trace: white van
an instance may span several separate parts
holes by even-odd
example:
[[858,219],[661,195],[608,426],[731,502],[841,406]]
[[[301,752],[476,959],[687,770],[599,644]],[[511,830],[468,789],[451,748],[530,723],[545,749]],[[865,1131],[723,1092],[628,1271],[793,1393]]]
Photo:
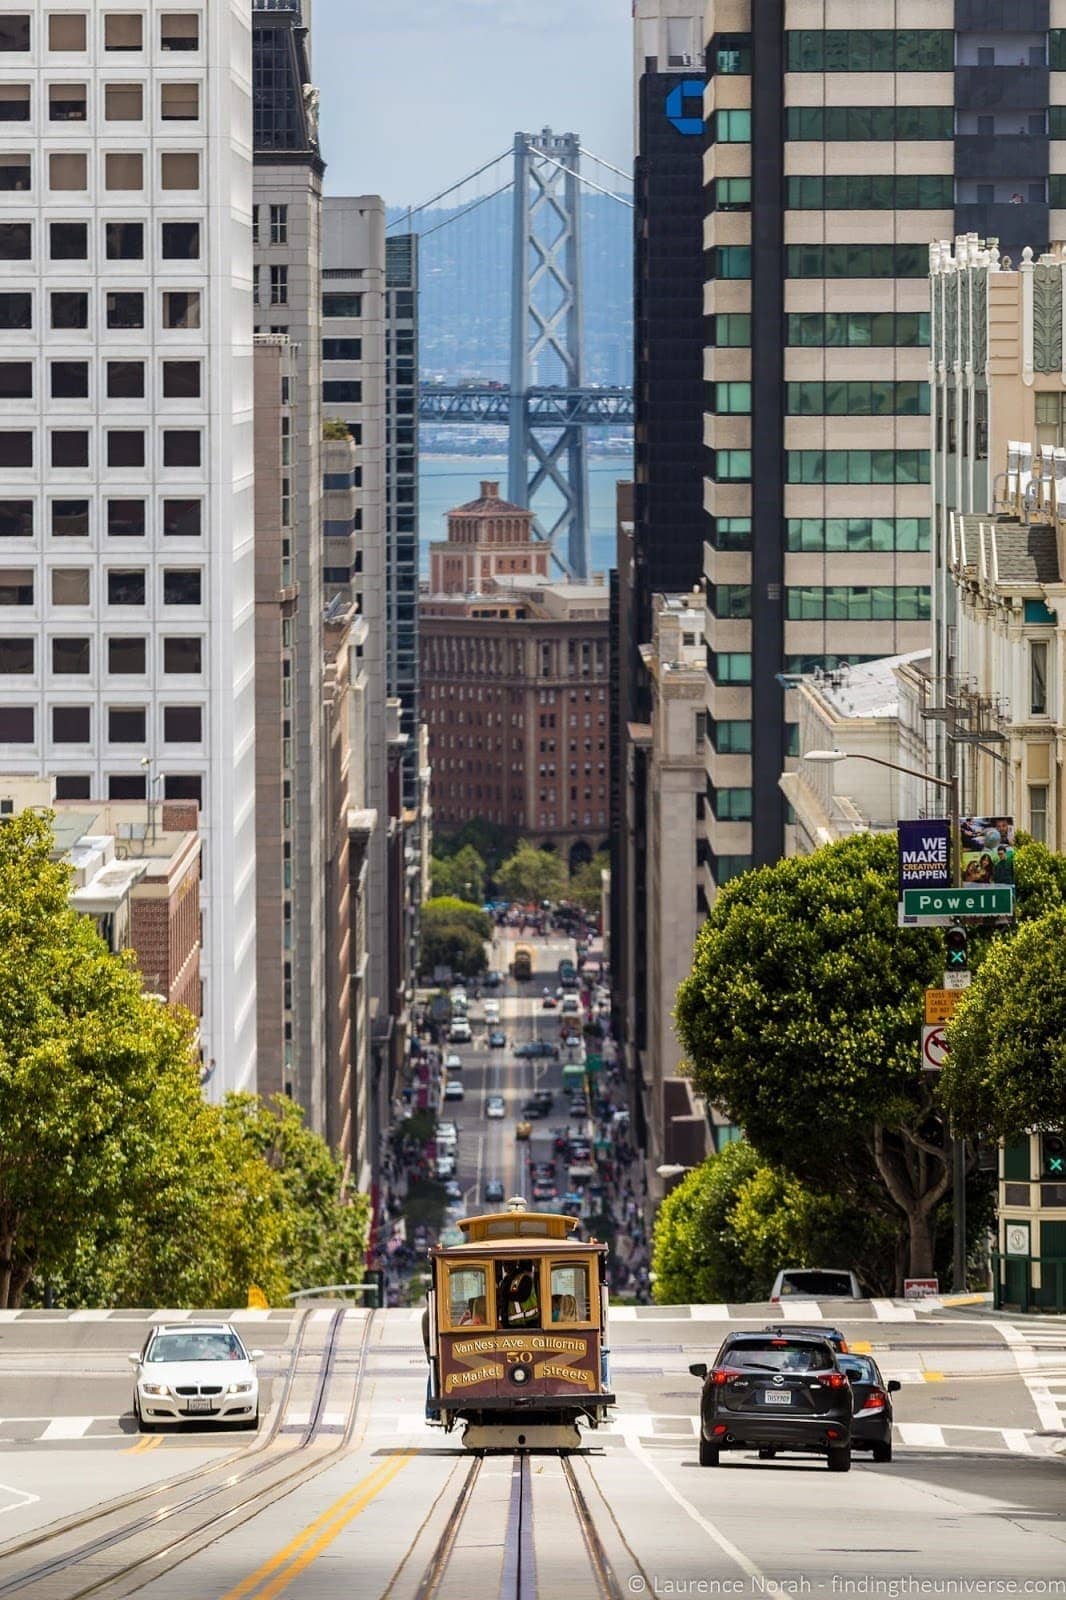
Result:
[[500,1018],[500,1002],[495,999],[486,999],[483,1003],[483,1013],[485,1024],[492,1025],[498,1022]]
[[561,1016],[580,1016],[582,1011],[581,1002],[578,995],[571,993],[565,993],[561,1001],[560,1012]]
[[472,1042],[472,1031],[469,1021],[465,1017],[454,1017],[451,1023],[448,1038],[450,1044],[468,1044]]

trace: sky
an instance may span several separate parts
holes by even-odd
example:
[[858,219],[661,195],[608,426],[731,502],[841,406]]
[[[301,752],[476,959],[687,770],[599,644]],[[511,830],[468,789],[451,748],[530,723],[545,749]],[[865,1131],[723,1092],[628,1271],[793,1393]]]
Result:
[[327,164],[326,191],[332,194],[380,193],[390,205],[416,205],[511,146],[515,131],[578,132],[585,148],[628,171],[632,159],[631,0],[312,0],[312,78],[321,90],[321,146]]

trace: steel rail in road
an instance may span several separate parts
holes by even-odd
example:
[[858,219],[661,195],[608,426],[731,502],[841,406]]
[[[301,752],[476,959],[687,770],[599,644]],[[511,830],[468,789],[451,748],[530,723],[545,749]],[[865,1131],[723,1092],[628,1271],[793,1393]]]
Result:
[[[535,1600],[537,1589],[534,1506],[530,1451],[518,1451],[512,1455],[512,1479],[503,1533],[500,1600]],[[488,1452],[477,1452],[464,1474],[444,1524],[414,1592],[414,1600],[436,1600],[451,1571],[461,1533],[472,1514],[477,1521],[479,1542],[484,1545],[486,1532],[483,1520],[476,1519],[479,1507],[476,1491]],[[536,1452],[538,1461],[548,1458],[556,1461],[574,1513],[575,1533],[584,1551],[600,1600],[622,1600],[626,1592],[619,1584],[574,1467],[567,1452]],[[449,1484],[451,1477],[413,1539],[381,1599],[392,1600],[406,1568]],[[553,1522],[552,1540],[557,1543],[561,1534]]]
[[[307,1458],[308,1451],[322,1439],[327,1396],[338,1365],[338,1350],[347,1312],[343,1307],[334,1314],[322,1351],[305,1349],[309,1316],[301,1322],[278,1411],[266,1440],[237,1459],[236,1471],[232,1454],[181,1476],[48,1527],[14,1545],[0,1548],[0,1560],[20,1554],[46,1555],[0,1584],[0,1596],[15,1595],[35,1584],[34,1595],[42,1600],[81,1600],[109,1592],[130,1594],[199,1553],[220,1535],[238,1528],[299,1485],[323,1473],[349,1446],[359,1407],[374,1312],[367,1314],[358,1353],[358,1367],[338,1441]],[[300,1368],[318,1359],[309,1414],[294,1445],[278,1453],[270,1453],[283,1428]],[[143,1536],[143,1544],[120,1555],[116,1566],[86,1579],[84,1564]],[[135,1514],[117,1526],[70,1545],[78,1533],[131,1509]],[[151,1503],[181,1487],[195,1484],[195,1491],[151,1510]],[[208,1514],[197,1519],[196,1512],[210,1501]],[[191,1517],[191,1526],[179,1521]]]

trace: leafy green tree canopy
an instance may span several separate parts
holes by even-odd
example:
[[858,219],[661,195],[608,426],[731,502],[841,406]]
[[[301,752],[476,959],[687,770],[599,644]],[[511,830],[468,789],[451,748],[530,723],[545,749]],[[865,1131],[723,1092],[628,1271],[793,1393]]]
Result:
[[486,967],[485,943],[491,936],[492,926],[490,918],[478,906],[450,896],[428,899],[422,907],[421,926],[421,964],[424,972],[431,972],[437,966],[449,967],[456,975],[475,976]]
[[565,864],[555,852],[539,849],[530,841],[522,839],[512,855],[502,863],[496,874],[496,882],[502,894],[512,901],[530,903],[545,900],[559,901],[567,894],[568,872]]
[[604,851],[578,868],[571,876],[569,885],[565,893],[566,898],[590,912],[599,911],[602,900],[602,874],[610,865],[609,855]]
[[949,1028],[950,1055],[941,1075],[941,1093],[961,1129],[970,1135],[1015,1136],[1029,1129],[1060,1129],[1066,1122],[1066,909],[1060,904],[1043,916],[1021,925],[1012,936],[992,942]]
[[466,845],[453,855],[447,857],[433,856],[431,865],[432,893],[434,897],[458,897],[468,902],[483,904],[485,898],[487,869],[484,859],[472,845]]

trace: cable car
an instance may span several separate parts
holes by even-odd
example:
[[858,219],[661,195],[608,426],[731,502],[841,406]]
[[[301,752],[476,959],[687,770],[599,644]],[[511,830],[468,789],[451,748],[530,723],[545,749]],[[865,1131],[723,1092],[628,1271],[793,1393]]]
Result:
[[609,1391],[607,1333],[606,1244],[574,1240],[577,1218],[527,1210],[525,1201],[516,1197],[505,1211],[459,1220],[463,1243],[437,1246],[429,1253],[432,1271],[423,1331],[430,1371],[426,1417],[450,1432],[462,1425],[464,1446],[471,1449],[580,1448],[579,1421],[595,1428],[605,1421],[615,1396]]

